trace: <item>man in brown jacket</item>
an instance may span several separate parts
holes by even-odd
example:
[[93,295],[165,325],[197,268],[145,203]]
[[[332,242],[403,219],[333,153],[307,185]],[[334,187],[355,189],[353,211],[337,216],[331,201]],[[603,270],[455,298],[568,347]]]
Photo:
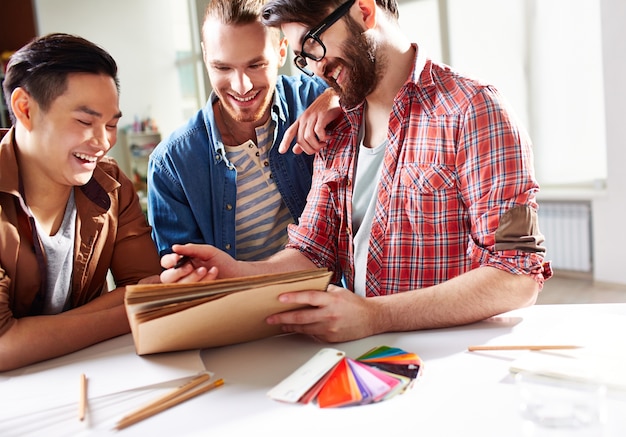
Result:
[[[65,34],[52,34],[34,40],[15,53],[8,63],[3,89],[13,126],[0,142],[0,372],[72,352],[130,331],[123,303],[124,287],[130,284],[155,281],[161,270],[158,255],[132,183],[106,154],[116,142],[118,121],[121,117],[116,63],[106,51],[82,38]],[[108,292],[106,277],[110,268],[118,288]]]

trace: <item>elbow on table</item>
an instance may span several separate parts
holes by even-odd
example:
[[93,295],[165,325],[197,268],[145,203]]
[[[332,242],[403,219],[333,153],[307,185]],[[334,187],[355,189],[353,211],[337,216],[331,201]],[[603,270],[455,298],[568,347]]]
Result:
[[19,358],[14,355],[16,354],[6,349],[8,349],[4,343],[2,337],[0,337],[0,373],[8,371],[17,369],[25,365],[24,363],[20,362]]
[[517,287],[516,299],[518,303],[518,308],[528,307],[533,305],[536,303],[541,286],[531,277],[521,277],[519,283]]
[[4,329],[0,331],[0,372],[3,372],[16,369],[20,367],[20,364],[17,359],[16,354],[16,350],[13,342],[10,337],[10,332],[11,328],[15,323],[15,319],[10,318],[2,327]]

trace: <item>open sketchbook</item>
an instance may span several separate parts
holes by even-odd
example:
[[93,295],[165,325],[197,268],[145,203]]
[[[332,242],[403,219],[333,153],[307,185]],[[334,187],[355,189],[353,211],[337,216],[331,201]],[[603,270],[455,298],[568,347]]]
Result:
[[298,308],[302,306],[278,302],[278,296],[286,292],[308,290],[326,291],[332,273],[324,269],[314,269],[295,272],[263,275],[188,284],[149,284],[127,286],[125,302],[137,353],[141,355],[146,354],[213,347],[249,341],[281,333],[280,327],[266,324],[265,320],[269,315]]

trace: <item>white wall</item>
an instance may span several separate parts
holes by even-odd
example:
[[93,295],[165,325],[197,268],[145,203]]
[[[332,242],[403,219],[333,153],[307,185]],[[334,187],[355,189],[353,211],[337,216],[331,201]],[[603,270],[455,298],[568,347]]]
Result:
[[441,30],[440,25],[438,4],[437,0],[413,1],[405,0],[399,4],[399,8],[400,12],[399,21],[400,26],[405,34],[410,37],[412,41],[419,44],[421,50],[430,58],[439,62],[443,62],[443,57],[440,34]]
[[626,112],[623,107],[626,100],[626,39],[625,33],[626,13],[626,1],[601,0],[604,76],[605,90],[604,94],[606,111],[606,131],[608,172],[606,196],[593,200],[593,220],[595,269],[594,274],[596,280],[617,283],[626,283],[626,232],[624,228],[626,221],[626,172],[623,167],[626,162]]
[[[120,126],[132,124],[134,117],[150,117],[154,119],[162,132],[169,132],[182,123],[181,112],[172,107],[172,102],[180,101],[179,81],[173,58],[175,52],[172,19],[176,15],[172,10],[175,4],[173,0],[34,0],[39,35],[54,32],[61,32],[77,34],[103,47],[113,56],[118,64],[119,75],[121,86],[120,105],[123,115]],[[122,169],[128,172],[128,163],[122,147],[116,147],[109,153],[118,160]],[[183,4],[185,0],[174,0]]]
[[524,3],[528,0],[448,0],[448,6],[450,34],[450,63],[452,67],[472,77],[496,86],[511,106],[526,128],[530,128],[527,78],[528,62],[526,55],[528,49],[527,44]]
[[606,178],[607,167],[604,94],[602,59],[602,38],[599,0],[525,0],[534,5],[530,12],[533,24],[529,29],[530,43],[534,56],[534,62],[530,63],[531,104],[528,111],[532,114],[531,128],[537,152],[536,169],[540,182],[544,185],[583,184],[594,185],[595,181]]

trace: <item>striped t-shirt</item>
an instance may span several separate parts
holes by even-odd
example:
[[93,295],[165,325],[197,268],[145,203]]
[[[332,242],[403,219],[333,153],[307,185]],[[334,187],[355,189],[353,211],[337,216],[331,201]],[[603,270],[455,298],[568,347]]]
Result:
[[270,117],[266,124],[256,128],[257,145],[251,139],[238,146],[225,146],[227,158],[237,168],[236,235],[236,258],[240,260],[256,260],[265,258],[282,249],[287,240],[287,227],[293,220],[274,181],[269,164],[269,152],[272,145],[274,123]]

